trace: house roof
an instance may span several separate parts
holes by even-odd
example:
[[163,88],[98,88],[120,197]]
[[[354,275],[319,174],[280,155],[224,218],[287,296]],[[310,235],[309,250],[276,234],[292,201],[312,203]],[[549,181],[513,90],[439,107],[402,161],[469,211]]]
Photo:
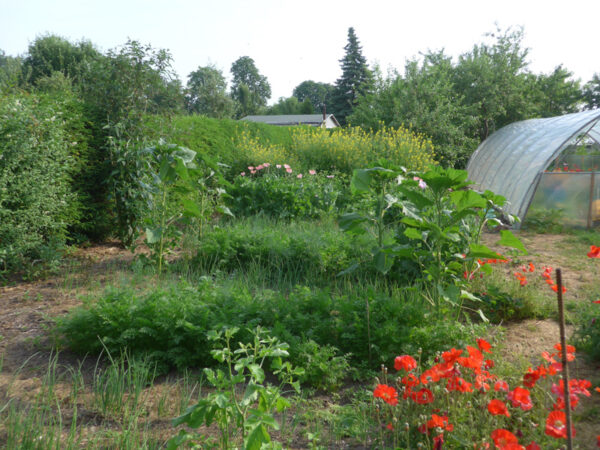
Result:
[[541,175],[548,166],[566,147],[572,138],[584,133],[600,143],[600,108],[551,118],[532,119],[514,123],[501,128],[485,140],[472,155],[467,167],[470,179],[482,190],[488,189],[505,197],[508,202],[507,212],[523,218],[528,209]]
[[[254,122],[258,122],[275,125],[296,125],[300,124],[313,125],[320,125],[323,121],[323,114],[305,114],[301,115],[251,115],[240,119]],[[327,114],[327,119],[331,119],[338,127],[340,125],[333,114]]]

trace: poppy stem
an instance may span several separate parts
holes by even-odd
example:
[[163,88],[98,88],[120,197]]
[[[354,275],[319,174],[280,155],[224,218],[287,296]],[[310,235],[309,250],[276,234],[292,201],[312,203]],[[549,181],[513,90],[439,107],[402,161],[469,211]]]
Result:
[[556,268],[556,276],[558,303],[559,320],[560,330],[561,357],[563,370],[562,375],[563,380],[567,431],[567,449],[572,450],[572,427],[571,408],[569,382],[569,377],[567,361],[567,349],[565,331],[565,326],[562,284],[562,273],[560,268]]

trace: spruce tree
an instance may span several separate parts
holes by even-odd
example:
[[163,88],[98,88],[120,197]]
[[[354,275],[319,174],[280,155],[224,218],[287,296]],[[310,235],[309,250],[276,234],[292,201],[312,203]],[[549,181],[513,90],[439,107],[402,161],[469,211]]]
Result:
[[367,68],[366,59],[362,54],[362,50],[353,28],[351,26],[348,31],[348,42],[344,48],[346,53],[344,57],[340,60],[342,71],[342,76],[336,82],[331,111],[342,125],[346,124],[346,119],[356,105],[358,101],[359,96],[367,93],[372,85],[372,72]]

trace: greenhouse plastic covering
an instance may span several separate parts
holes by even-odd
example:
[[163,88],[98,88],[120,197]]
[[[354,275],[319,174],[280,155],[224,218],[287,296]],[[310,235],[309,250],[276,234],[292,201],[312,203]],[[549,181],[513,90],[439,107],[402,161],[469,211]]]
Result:
[[600,110],[596,109],[550,118],[525,120],[508,125],[495,132],[479,146],[470,159],[467,169],[470,178],[475,184],[476,189],[484,190],[488,189],[507,198],[506,211],[521,218],[526,214],[541,175],[550,164],[573,138],[585,133],[597,142],[600,142]]

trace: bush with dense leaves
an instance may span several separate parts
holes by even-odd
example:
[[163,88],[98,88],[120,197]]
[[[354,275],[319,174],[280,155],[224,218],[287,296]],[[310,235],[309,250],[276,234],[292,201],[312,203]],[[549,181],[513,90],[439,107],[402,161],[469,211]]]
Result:
[[329,214],[345,207],[349,196],[346,188],[343,184],[343,177],[333,175],[309,174],[286,174],[284,170],[271,166],[264,170],[272,172],[253,176],[249,172],[245,172],[245,176],[238,176],[228,190],[229,197],[228,206],[236,216],[262,215],[277,219],[316,218]]
[[74,162],[70,152],[69,134],[65,130],[65,118],[57,104],[42,97],[19,95],[1,98],[0,105],[0,271],[22,269],[24,265],[42,260],[44,256],[52,257],[65,242],[68,226],[78,221],[79,211],[74,207],[76,198],[71,189],[71,172]]
[[[412,291],[400,290],[387,294],[368,289],[357,290],[354,294],[337,295],[325,290],[298,287],[290,293],[263,291],[252,294],[245,289],[230,289],[218,286],[209,280],[194,286],[179,284],[170,289],[141,294],[130,290],[112,290],[96,301],[88,300],[85,305],[58,319],[57,332],[61,335],[64,345],[81,354],[99,354],[104,347],[113,355],[126,348],[133,355],[147,355],[163,371],[173,367],[179,368],[204,366],[215,364],[210,354],[211,347],[206,332],[228,326],[252,329],[260,324],[274,336],[290,344],[290,356],[293,363],[307,362],[307,343],[310,339],[320,346],[328,346],[321,360],[351,354],[350,361],[356,367],[369,368],[369,354],[373,359],[370,364],[391,363],[397,351],[416,352],[420,349],[425,357],[431,356],[443,345],[464,345],[474,326],[432,320],[420,298]],[[250,333],[241,333],[238,340],[250,339]],[[317,369],[309,364],[312,374]],[[333,347],[340,353],[334,356]]]

